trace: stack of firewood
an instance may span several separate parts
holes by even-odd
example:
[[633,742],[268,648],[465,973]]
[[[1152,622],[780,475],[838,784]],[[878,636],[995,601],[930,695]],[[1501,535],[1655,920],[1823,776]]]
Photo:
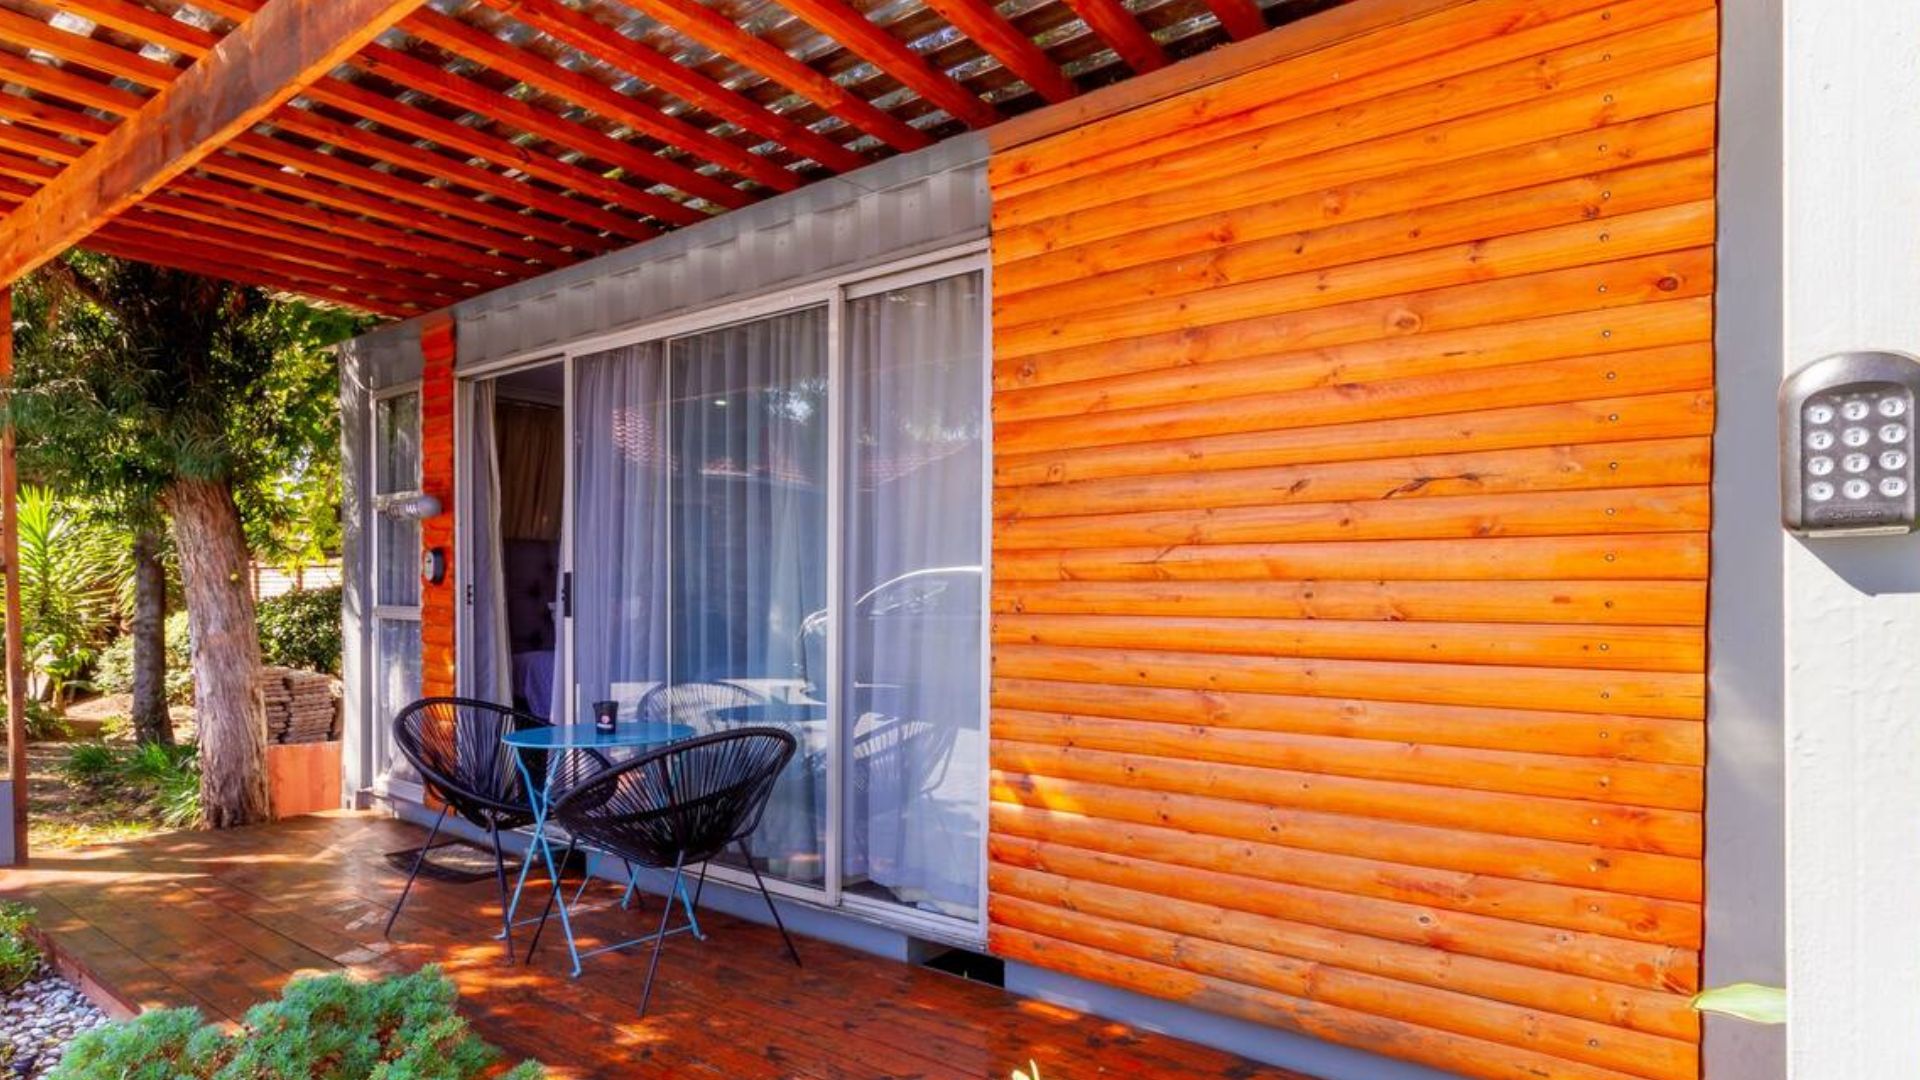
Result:
[[263,688],[269,742],[296,743],[331,741],[339,738],[341,719],[338,690],[334,679],[325,674],[281,667],[268,666],[264,669]]

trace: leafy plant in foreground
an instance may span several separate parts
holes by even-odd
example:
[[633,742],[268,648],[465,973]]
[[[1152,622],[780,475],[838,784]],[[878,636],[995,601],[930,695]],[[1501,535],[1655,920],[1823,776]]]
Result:
[[22,985],[38,971],[43,959],[41,951],[27,933],[34,914],[33,909],[23,904],[6,903],[0,905],[0,993],[8,993]]
[[[50,1080],[96,1080],[103,1077],[151,1080],[475,1080],[487,1074],[500,1054],[477,1036],[454,1008],[458,992],[435,966],[414,974],[363,983],[342,975],[298,979],[288,985],[281,998],[250,1009],[239,1032],[230,1034],[191,1009],[157,1011],[84,1033],[75,1041]],[[546,1074],[536,1063],[525,1063],[506,1073],[501,1080],[538,1080]]]

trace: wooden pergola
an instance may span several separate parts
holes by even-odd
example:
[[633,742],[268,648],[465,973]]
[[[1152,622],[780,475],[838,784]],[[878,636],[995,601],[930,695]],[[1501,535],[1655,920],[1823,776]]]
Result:
[[[1335,5],[1330,0],[633,0],[0,0],[0,280],[0,315],[8,314],[11,283],[75,245],[397,317],[428,312],[950,136],[1071,98]],[[10,428],[0,446],[0,554],[6,564],[9,761],[17,858],[26,852],[25,702],[13,512],[16,481]],[[0,379],[11,376],[10,334],[0,343]]]

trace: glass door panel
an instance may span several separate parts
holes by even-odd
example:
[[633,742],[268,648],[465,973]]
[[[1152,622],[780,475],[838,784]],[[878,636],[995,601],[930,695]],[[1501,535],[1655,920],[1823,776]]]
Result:
[[809,622],[827,607],[828,452],[827,309],[819,307],[676,339],[669,344],[669,502],[670,523],[668,666],[670,682],[663,711],[703,732],[768,724],[792,731],[799,744],[795,759],[776,786],[751,846],[762,871],[793,883],[824,887],[829,738],[826,703],[810,683],[804,636]]
[[[572,639],[574,693],[571,720],[591,723],[593,702],[615,700],[623,723],[636,718],[651,692],[665,683],[667,673],[668,553],[668,468],[666,371],[663,344],[649,342],[582,357],[575,360]],[[557,703],[554,716],[564,716],[565,702]]]
[[416,519],[386,510],[382,497],[417,493],[421,482],[419,393],[410,391],[377,398],[374,403],[374,520],[373,555],[375,710],[374,770],[408,782],[418,782],[406,760],[393,753],[389,740],[392,722],[400,710],[419,696],[421,663],[420,618],[420,526]]
[[847,758],[843,776],[843,892],[971,921],[979,917],[982,816],[984,808],[982,647],[985,410],[981,276],[973,272],[848,301],[843,595],[837,610],[846,613],[840,712]]

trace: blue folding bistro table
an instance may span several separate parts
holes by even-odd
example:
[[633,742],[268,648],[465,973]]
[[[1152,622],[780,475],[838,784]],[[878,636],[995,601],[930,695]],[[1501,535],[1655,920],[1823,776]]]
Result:
[[[544,862],[557,900],[562,898],[561,864],[555,857],[547,823],[553,800],[555,778],[572,771],[557,767],[552,755],[595,751],[646,749],[692,737],[696,732],[687,725],[662,722],[622,722],[611,732],[601,732],[593,722],[530,728],[506,733],[501,741],[516,751],[515,760],[528,794],[533,817],[533,838],[508,907],[506,920],[511,926],[536,855]],[[652,935],[580,952],[572,932],[568,909],[572,905],[563,901],[556,904],[576,978],[581,972],[582,957],[651,941]],[[683,882],[678,890],[689,924],[671,933],[689,930],[700,936],[693,906]],[[546,754],[545,777],[535,778],[528,758]],[[637,870],[630,873],[622,905],[629,901],[637,885]]]

